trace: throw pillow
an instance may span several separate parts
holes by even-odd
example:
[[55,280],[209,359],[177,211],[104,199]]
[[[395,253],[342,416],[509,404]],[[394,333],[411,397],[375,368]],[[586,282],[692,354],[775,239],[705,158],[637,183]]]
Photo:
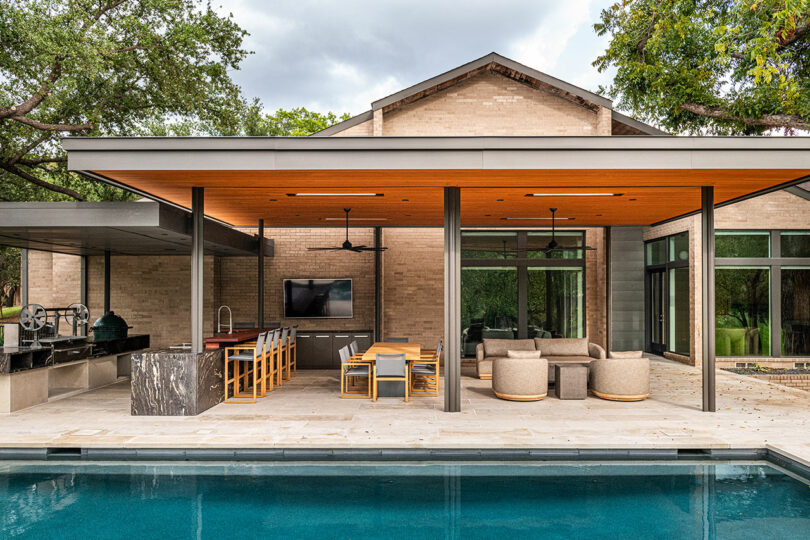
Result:
[[541,359],[541,351],[535,351],[513,350],[507,350],[507,358],[516,358],[526,359],[524,358],[533,359]]
[[609,354],[609,358],[617,359],[622,358],[639,358],[643,357],[643,351],[637,350],[639,351],[611,351]]

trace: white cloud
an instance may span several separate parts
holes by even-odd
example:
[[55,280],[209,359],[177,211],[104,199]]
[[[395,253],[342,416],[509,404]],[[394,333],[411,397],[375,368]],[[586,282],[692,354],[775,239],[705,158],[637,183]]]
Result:
[[546,72],[555,71],[559,59],[569,46],[572,37],[590,23],[590,8],[591,0],[567,0],[562,2],[557,2],[552,11],[543,15],[540,23],[532,34],[516,41],[511,46],[508,55],[517,61],[534,68]]

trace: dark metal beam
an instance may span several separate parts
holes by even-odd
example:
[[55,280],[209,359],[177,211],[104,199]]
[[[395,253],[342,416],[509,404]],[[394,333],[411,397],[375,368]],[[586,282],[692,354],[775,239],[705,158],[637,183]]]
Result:
[[461,336],[460,322],[461,306],[461,260],[460,256],[461,230],[460,187],[444,187],[444,320],[445,366],[445,412],[460,412],[460,380]]
[[375,341],[380,341],[382,338],[382,253],[379,249],[382,245],[382,227],[374,227],[374,247],[378,249],[374,255],[375,266],[374,271],[375,297],[375,324],[374,329]]
[[609,226],[604,228],[605,242],[605,297],[606,301],[605,308],[605,351],[609,354],[612,347],[612,309],[611,268],[611,240],[612,228]]
[[203,278],[204,256],[204,189],[200,187],[192,187],[192,233],[191,266],[191,352],[200,354],[203,350]]
[[701,241],[702,248],[701,267],[702,289],[702,336],[703,412],[716,412],[715,365],[715,242],[714,217],[714,187],[705,185],[701,190],[702,207],[701,212]]
[[20,285],[21,291],[21,304],[24,306],[29,304],[29,287],[28,254],[28,249],[21,249]]
[[260,329],[264,328],[264,264],[265,251],[264,232],[264,220],[259,218],[258,225],[258,257],[257,280],[257,327]]
[[103,300],[104,314],[108,313],[111,309],[111,302],[110,298],[111,294],[111,255],[109,250],[105,250],[104,255],[104,279]]
[[[88,258],[87,256],[81,256],[80,271],[80,303],[86,307],[88,303],[88,278],[87,274]],[[82,336],[87,336],[87,325],[80,325],[80,331]]]

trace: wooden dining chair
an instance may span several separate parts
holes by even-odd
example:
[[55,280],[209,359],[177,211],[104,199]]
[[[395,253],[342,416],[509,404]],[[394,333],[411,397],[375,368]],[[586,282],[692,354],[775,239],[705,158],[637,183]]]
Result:
[[280,341],[281,329],[278,328],[271,331],[269,339],[268,352],[268,364],[271,366],[269,375],[274,377],[276,386],[282,386],[282,360],[280,354]]
[[[370,368],[369,363],[353,361],[348,345],[339,349],[339,355],[341,362],[340,374],[341,394],[341,398],[371,398],[371,386]],[[366,388],[364,392],[362,389],[362,380],[366,380]]]
[[278,350],[281,360],[281,368],[282,372],[281,377],[284,380],[290,380],[289,346],[288,342],[290,327],[285,327],[281,329],[280,341]]
[[378,392],[378,381],[403,381],[405,389],[405,402],[408,402],[409,394],[409,371],[407,368],[406,355],[403,353],[376,353],[375,362],[373,373],[373,401],[377,402]]
[[411,395],[438,396],[439,392],[439,362],[441,357],[443,346],[442,340],[439,340],[435,352],[425,353],[421,355],[420,359],[411,363],[410,372]]
[[296,376],[297,372],[297,352],[296,341],[298,325],[293,325],[290,329],[288,340],[288,360],[289,366],[292,371],[292,377]]
[[[254,346],[243,346],[226,347],[225,352],[224,389],[224,403],[255,403],[259,397],[263,397],[267,394],[266,373],[266,367],[267,349],[266,345],[267,333],[260,333]],[[232,366],[232,378],[229,372],[229,366]],[[233,391],[229,397],[229,390],[232,386]],[[245,371],[241,372],[243,363]]]

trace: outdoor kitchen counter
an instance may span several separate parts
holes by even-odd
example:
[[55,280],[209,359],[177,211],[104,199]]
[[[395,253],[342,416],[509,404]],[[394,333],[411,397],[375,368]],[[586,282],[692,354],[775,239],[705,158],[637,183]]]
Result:
[[214,350],[236,345],[250,341],[255,341],[260,333],[266,331],[275,329],[275,327],[261,329],[255,328],[236,329],[229,333],[218,334],[212,337],[204,338],[204,345],[206,350]]
[[223,353],[221,349],[206,350],[201,353],[193,353],[189,351],[168,349],[144,352],[133,354],[131,364],[131,414],[141,416],[195,416],[219,403],[223,400]]

